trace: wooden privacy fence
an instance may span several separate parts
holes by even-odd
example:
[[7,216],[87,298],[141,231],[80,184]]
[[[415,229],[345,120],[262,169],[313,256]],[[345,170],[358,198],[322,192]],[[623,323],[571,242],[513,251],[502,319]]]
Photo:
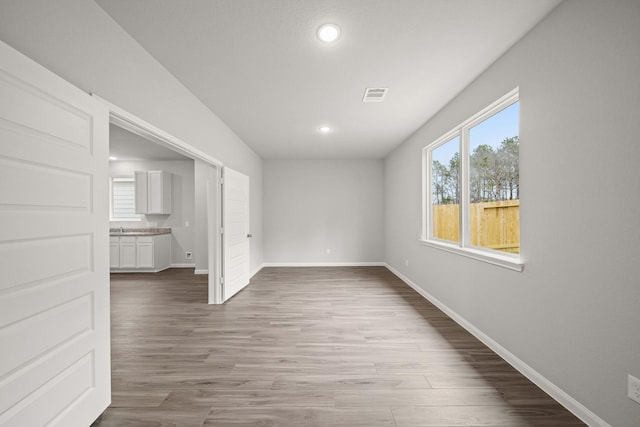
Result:
[[[470,203],[470,241],[471,245],[512,253],[519,253],[520,246],[519,225],[519,200],[478,203]],[[459,205],[455,204],[432,205],[432,232],[434,238],[459,242]]]

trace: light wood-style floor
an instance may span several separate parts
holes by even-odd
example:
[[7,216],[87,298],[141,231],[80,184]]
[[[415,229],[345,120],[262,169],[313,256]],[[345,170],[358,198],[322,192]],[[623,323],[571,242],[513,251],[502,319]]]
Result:
[[112,335],[113,403],[96,423],[95,427],[136,426],[253,426],[257,427],[304,426],[568,426],[585,425],[383,267],[346,268],[266,268],[256,275],[248,287],[222,306],[206,305],[206,276],[194,276],[190,269],[169,270],[158,274],[112,274]]

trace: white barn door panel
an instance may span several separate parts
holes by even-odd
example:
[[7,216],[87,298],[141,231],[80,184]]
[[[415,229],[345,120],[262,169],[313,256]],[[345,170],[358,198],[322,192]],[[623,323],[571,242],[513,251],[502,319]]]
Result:
[[226,167],[223,170],[223,277],[223,299],[226,301],[249,284],[250,276],[249,258],[250,246],[249,240],[250,236],[249,219],[249,177]]
[[88,95],[53,74],[0,41],[0,388],[0,426],[89,426],[110,403],[108,189],[108,111]]

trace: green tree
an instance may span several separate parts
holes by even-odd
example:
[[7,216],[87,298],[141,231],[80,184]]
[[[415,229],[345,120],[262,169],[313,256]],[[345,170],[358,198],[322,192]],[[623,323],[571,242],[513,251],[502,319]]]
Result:
[[519,136],[515,136],[510,138],[506,138],[502,141],[500,146],[497,151],[497,155],[499,167],[505,193],[501,200],[510,200],[519,199],[520,194],[519,187]]
[[457,151],[451,158],[449,163],[449,167],[447,177],[447,189],[450,202],[448,203],[456,204],[460,204],[460,178],[459,174],[460,168],[460,156]]
[[496,177],[496,154],[491,146],[483,144],[476,147],[470,157],[470,195],[472,203],[477,202],[490,201],[495,199]]
[[433,160],[431,173],[432,177],[431,179],[432,183],[432,204],[443,204],[445,197],[445,186],[446,176],[448,172],[446,166],[441,163],[437,160]]
[[503,139],[496,151],[489,145],[484,144],[476,147],[470,157],[470,199],[471,203],[519,199],[519,141],[518,136]]
[[[469,178],[470,202],[475,203],[491,201],[510,200],[519,199],[520,194],[519,185],[519,140],[518,135],[504,139],[496,150],[491,145],[483,144],[476,147],[470,156],[470,174]],[[446,165],[434,159],[432,166],[432,204],[460,204],[460,155],[456,152]]]
[[456,204],[460,203],[460,182],[459,177],[460,159],[460,155],[456,152],[450,160],[448,166],[435,159],[432,164],[432,204]]

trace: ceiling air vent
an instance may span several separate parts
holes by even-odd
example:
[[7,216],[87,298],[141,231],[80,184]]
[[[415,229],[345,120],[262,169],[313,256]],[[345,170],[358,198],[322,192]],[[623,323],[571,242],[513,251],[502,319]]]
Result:
[[389,88],[382,88],[376,87],[378,88],[366,88],[364,93],[363,102],[382,102],[387,93]]

